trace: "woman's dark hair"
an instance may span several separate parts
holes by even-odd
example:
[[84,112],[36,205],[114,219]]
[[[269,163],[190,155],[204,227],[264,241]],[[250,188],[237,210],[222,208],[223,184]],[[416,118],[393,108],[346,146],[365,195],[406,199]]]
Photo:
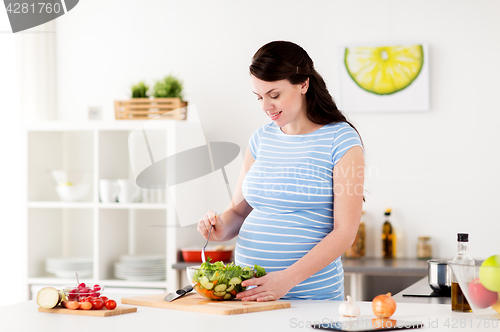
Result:
[[337,107],[327,88],[324,80],[320,74],[314,69],[314,65],[312,60],[303,48],[291,42],[283,41],[273,41],[261,47],[254,55],[250,67],[250,73],[259,79],[264,81],[271,82],[286,79],[292,84],[299,84],[305,82],[309,77],[309,87],[306,93],[306,100],[307,104],[306,113],[308,119],[314,123],[321,124],[326,124],[342,122],[346,122],[357,131],[354,126],[350,123]]

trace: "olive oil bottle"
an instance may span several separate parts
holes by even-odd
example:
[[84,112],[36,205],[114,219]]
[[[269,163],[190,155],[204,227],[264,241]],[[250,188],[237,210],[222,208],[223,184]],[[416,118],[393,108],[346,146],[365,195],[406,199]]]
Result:
[[[365,256],[365,240],[366,236],[365,223],[361,219],[355,239],[353,243],[349,249],[345,252],[345,257],[348,258],[361,258]],[[363,216],[365,212],[363,210],[362,212],[362,216]]]
[[385,259],[391,259],[395,257],[396,249],[396,240],[395,231],[390,221],[391,211],[389,207],[385,212],[385,221],[382,228],[382,257]]
[[[472,310],[459,285],[454,274],[452,277],[452,286],[451,293],[452,307],[452,311],[459,312],[471,312]],[[474,259],[469,255],[468,240],[468,234],[459,233],[457,237],[457,248],[458,254],[451,260],[455,263],[466,265],[474,265]]]

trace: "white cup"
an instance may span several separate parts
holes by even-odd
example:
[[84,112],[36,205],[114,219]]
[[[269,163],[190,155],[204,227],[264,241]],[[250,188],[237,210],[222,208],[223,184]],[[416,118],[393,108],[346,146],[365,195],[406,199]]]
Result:
[[118,179],[117,182],[119,188],[118,201],[121,203],[129,203],[138,201],[141,191],[139,187],[135,185],[132,181],[124,179]]
[[101,179],[99,182],[99,189],[100,199],[102,203],[114,203],[117,201],[118,193],[119,190],[116,181],[107,179]]

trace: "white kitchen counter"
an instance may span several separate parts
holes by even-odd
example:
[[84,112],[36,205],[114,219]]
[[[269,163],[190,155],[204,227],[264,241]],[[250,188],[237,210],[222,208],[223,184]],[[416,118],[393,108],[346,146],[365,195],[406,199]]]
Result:
[[[291,309],[286,309],[226,316],[138,306],[137,312],[128,314],[106,317],[97,317],[43,313],[38,313],[36,301],[29,301],[18,304],[0,307],[0,332],[35,331],[65,332],[126,331],[232,331],[236,332],[245,331],[257,332],[264,331],[322,331],[309,328],[312,323],[327,323],[333,321],[348,321],[337,313],[340,302],[328,301],[292,301]],[[422,330],[445,331],[500,331],[500,321],[476,319],[472,313],[455,313],[451,311],[449,305],[437,304],[399,303],[396,312],[390,319],[410,321],[420,321],[425,325]],[[355,302],[361,307],[360,323],[365,324],[374,318],[371,307],[371,302]],[[114,296],[115,300],[122,297]]]

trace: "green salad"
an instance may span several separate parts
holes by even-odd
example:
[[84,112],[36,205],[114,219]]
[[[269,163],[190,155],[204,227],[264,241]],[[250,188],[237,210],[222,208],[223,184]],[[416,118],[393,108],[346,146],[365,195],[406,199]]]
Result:
[[253,267],[243,267],[235,265],[232,263],[225,265],[220,261],[213,263],[213,264],[208,261],[200,265],[200,268],[195,270],[193,277],[194,289],[200,294],[210,299],[219,300],[230,300],[235,298],[237,293],[244,291],[247,288],[240,285],[245,280],[255,277],[261,277],[266,274],[265,269],[257,265]]

